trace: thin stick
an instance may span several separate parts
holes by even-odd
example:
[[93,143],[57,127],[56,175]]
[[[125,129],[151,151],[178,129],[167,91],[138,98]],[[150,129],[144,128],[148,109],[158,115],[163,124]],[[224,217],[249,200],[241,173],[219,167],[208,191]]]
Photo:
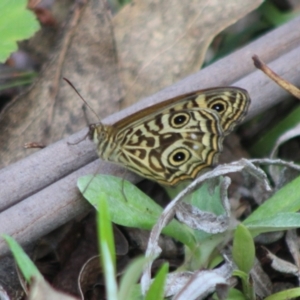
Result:
[[275,82],[285,90],[297,98],[300,99],[300,90],[295,86],[291,83],[287,81],[281,77],[273,71],[262,61],[261,61],[257,55],[254,55],[252,58],[254,62],[255,67],[259,69],[263,72],[271,79]]

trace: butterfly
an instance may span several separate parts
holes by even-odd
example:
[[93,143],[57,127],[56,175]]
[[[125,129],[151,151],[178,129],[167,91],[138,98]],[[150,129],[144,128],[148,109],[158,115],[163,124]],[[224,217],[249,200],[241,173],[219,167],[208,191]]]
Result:
[[96,143],[98,155],[104,160],[120,164],[143,177],[167,186],[174,186],[186,180],[192,180],[217,163],[219,154],[222,150],[224,137],[230,133],[236,125],[242,121],[246,114],[250,103],[250,97],[246,90],[236,87],[217,87],[208,89],[200,90],[169,99],[141,110],[111,125],[107,125],[100,122],[89,126],[89,137]]

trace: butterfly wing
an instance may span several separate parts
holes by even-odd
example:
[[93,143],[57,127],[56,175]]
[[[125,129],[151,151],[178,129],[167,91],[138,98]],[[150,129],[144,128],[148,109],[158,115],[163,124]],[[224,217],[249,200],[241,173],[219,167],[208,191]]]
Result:
[[245,117],[249,107],[251,101],[249,95],[247,91],[243,89],[235,87],[229,87],[227,88],[219,88],[219,92],[215,89],[209,90],[206,93],[197,95],[195,100],[201,108],[205,108],[213,110],[220,116],[220,122],[223,129],[226,135],[230,133],[236,125],[240,123]]
[[167,110],[173,111],[175,107],[180,107],[183,109],[195,109],[204,108],[214,110],[219,116],[221,125],[225,134],[230,133],[236,125],[242,121],[246,115],[251,101],[247,91],[238,87],[214,87],[216,88],[205,89],[189,93],[163,101],[141,110],[136,113],[125,118],[114,124],[115,129],[120,129],[128,127],[126,126],[131,126],[137,122],[138,124],[142,120],[155,117],[157,113]]
[[164,185],[175,185],[180,181],[195,178],[201,171],[215,163],[222,148],[222,143],[224,135],[220,123],[220,118],[214,111],[206,109],[189,110],[175,109],[171,112],[168,110],[156,115],[155,117],[118,132],[117,136],[118,142],[121,146],[114,155],[114,159],[128,168],[142,176],[158,182]]

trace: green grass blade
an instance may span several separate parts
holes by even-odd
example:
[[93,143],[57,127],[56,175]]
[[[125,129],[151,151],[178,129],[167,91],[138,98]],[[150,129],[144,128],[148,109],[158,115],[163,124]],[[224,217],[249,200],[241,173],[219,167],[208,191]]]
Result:
[[105,194],[99,193],[99,199],[98,222],[97,221],[98,228],[98,237],[99,247],[101,250],[101,256],[102,264],[104,272],[106,287],[107,299],[112,300],[118,299],[117,296],[116,270],[116,258],[113,234],[112,224],[110,220],[109,212]]
[[37,268],[29,257],[20,246],[13,238],[9,236],[4,234],[5,235],[1,235],[8,245],[19,268],[25,279],[29,284],[32,277],[39,278],[43,278],[43,277]]

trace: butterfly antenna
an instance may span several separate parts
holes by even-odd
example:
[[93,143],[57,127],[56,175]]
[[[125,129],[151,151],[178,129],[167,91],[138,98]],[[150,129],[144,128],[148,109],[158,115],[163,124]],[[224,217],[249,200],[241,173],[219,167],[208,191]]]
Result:
[[63,78],[73,89],[85,104],[88,108],[92,111],[99,121],[100,121],[100,119],[96,112],[95,111],[87,102],[81,95],[75,87],[67,78],[63,77]]

